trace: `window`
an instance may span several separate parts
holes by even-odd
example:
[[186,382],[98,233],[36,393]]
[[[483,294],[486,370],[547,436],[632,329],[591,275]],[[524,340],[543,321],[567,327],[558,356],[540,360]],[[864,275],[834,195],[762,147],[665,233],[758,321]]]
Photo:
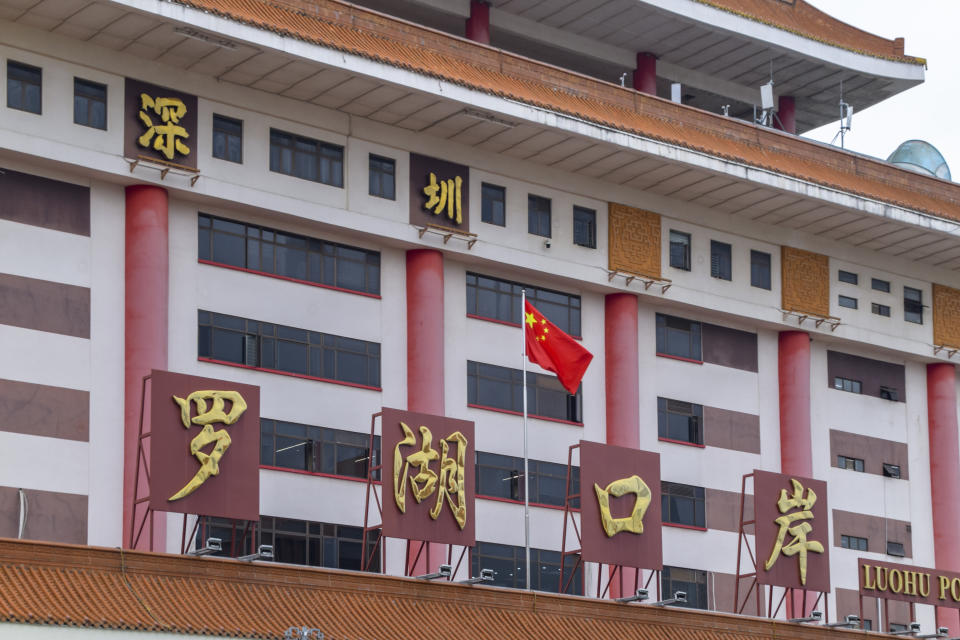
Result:
[[379,388],[380,384],[380,344],[252,320],[200,310],[198,314],[198,355],[202,358],[306,376]]
[[574,244],[590,248],[596,248],[596,211],[585,207],[574,206],[573,211],[573,219],[574,227],[573,232]]
[[[523,501],[523,458],[502,455],[483,452],[476,452],[476,495],[481,496],[494,497],[519,501]],[[529,482],[531,503],[561,506],[565,505],[567,465],[535,460],[528,460],[530,476]],[[571,494],[579,494],[579,467],[573,467],[571,475]],[[575,499],[570,502],[574,508],[579,508],[579,500]]]
[[[476,362],[467,361],[468,404],[478,407],[500,409],[517,413],[521,413],[523,409],[522,398],[523,387],[521,370]],[[527,397],[529,414],[536,417],[556,419],[578,423],[582,422],[581,410],[582,402],[582,389],[578,389],[576,395],[569,395],[556,377],[531,372],[527,372]]]
[[892,478],[897,479],[901,479],[901,469],[900,465],[893,464],[887,463],[883,463],[882,466],[883,472],[883,476]]
[[842,469],[852,470],[860,472],[864,472],[864,460],[862,459],[854,458],[842,455],[837,455],[837,466]]
[[858,393],[862,393],[862,386],[860,381],[841,377],[834,377],[834,389],[860,394]]
[[751,286],[769,290],[771,289],[771,254],[754,250],[751,250]]
[[[256,539],[251,539],[250,531],[228,519],[205,517],[201,518],[196,540],[196,548],[201,548],[207,538],[214,537],[222,539],[223,551],[213,555],[237,557],[252,552],[261,544],[272,545],[276,562],[354,570],[360,570],[363,550],[363,531],[362,527],[261,516],[259,524],[256,528]],[[368,535],[366,552],[370,553],[376,540],[376,532],[371,531]],[[373,556],[370,571],[376,573],[380,572],[379,552]]]
[[[366,479],[368,464],[370,458],[368,434],[261,418],[261,452],[260,461],[262,465]],[[379,465],[380,437],[376,436],[374,440],[374,466]],[[379,480],[379,470],[374,477]]]
[[900,557],[905,557],[905,551],[904,544],[900,542],[891,541],[887,541],[887,548],[886,553],[893,556]]
[[855,285],[859,284],[858,283],[858,274],[848,271],[840,270],[838,276],[839,281]]
[[890,317],[891,313],[890,306],[876,303],[872,303],[871,308],[872,313],[882,316],[886,317]]
[[872,289],[878,291],[882,292],[889,293],[891,289],[890,286],[890,282],[888,281],[876,278],[871,278],[871,285]]
[[505,187],[494,185],[486,183],[482,183],[481,188],[481,218],[482,222],[501,226],[505,226]]
[[74,78],[74,123],[81,125],[99,129],[106,130],[107,89],[106,85],[81,79]]
[[660,314],[656,314],[657,353],[661,355],[668,355],[700,361],[702,357],[701,350],[701,323],[676,317]]
[[882,399],[897,401],[898,399],[898,393],[897,389],[892,387],[886,386],[881,386],[880,388],[879,397]]
[[276,172],[337,187],[343,187],[343,164],[344,150],[342,146],[328,143],[278,130],[270,129],[270,170]]
[[531,234],[551,238],[551,200],[547,198],[530,194],[528,197],[528,232]]
[[380,295],[380,254],[377,252],[288,233],[255,225],[218,218],[200,213],[198,220],[198,259],[240,268],[372,295]]
[[923,324],[923,315],[922,290],[904,286],[904,317],[905,321],[919,324]]
[[890,623],[889,628],[890,633],[900,632],[907,631],[907,625],[900,623]]
[[705,528],[705,489],[701,487],[663,481],[661,481],[661,496],[662,522],[701,528]]
[[512,324],[521,324],[521,290],[526,289],[527,300],[561,330],[573,336],[581,336],[581,300],[578,296],[468,272],[466,277],[467,285],[467,315],[474,316]]
[[21,110],[37,114],[41,114],[42,94],[42,72],[40,68],[10,60],[7,61],[7,107],[14,109]]
[[703,444],[702,431],[701,427],[703,418],[702,405],[668,399],[660,397],[658,401],[658,430],[659,438],[699,444]]
[[[477,541],[471,553],[471,575],[478,576],[482,568],[494,570],[494,581],[488,584],[504,587],[522,589],[526,588],[526,571],[525,548],[520,546],[497,544]],[[561,588],[561,552],[530,548],[531,588],[538,591],[560,592]],[[564,582],[569,582],[568,594],[583,595],[582,564],[574,575],[572,569],[577,563],[577,556],[571,553],[564,562]]]
[[868,551],[868,540],[865,538],[855,536],[841,535],[841,548],[863,551]]
[[731,244],[711,240],[711,275],[712,277],[728,281],[732,279],[732,267]]
[[395,200],[395,159],[369,154],[369,195],[391,200]]
[[707,571],[667,566],[663,566],[661,577],[661,594],[663,598],[672,598],[677,591],[681,591],[687,593],[687,600],[686,604],[676,603],[676,606],[699,609],[708,609],[707,592]]
[[855,298],[842,295],[839,295],[838,302],[839,306],[852,309],[858,309],[858,300]]
[[671,230],[669,235],[670,241],[670,266],[676,268],[689,271],[691,268],[691,234]]
[[213,157],[236,163],[242,163],[242,140],[243,124],[241,120],[215,114],[213,114]]
[[870,631],[873,629],[872,622],[872,620],[868,619],[863,619],[861,623],[861,627],[863,630]]

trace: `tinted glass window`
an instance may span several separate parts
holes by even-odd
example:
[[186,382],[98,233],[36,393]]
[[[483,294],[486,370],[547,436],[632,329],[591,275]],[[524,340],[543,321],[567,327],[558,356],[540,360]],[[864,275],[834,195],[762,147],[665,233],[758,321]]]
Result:
[[574,336],[580,336],[581,300],[579,296],[559,292],[472,273],[466,273],[467,314],[513,324],[521,324],[521,290],[526,289],[527,299],[548,319],[564,332]]
[[661,495],[662,519],[664,523],[678,524],[687,526],[705,528],[705,505],[704,488],[682,484],[663,481],[661,485]]
[[678,590],[687,593],[687,603],[675,605],[689,608],[708,609],[707,592],[707,571],[664,566],[661,575],[662,598],[671,598]]
[[838,275],[839,281],[847,283],[857,285],[858,283],[858,274],[848,271],[840,270]]
[[889,306],[876,303],[871,303],[871,310],[874,314],[887,317],[890,317],[891,313],[891,310]]
[[922,291],[911,287],[904,287],[904,317],[905,321],[919,324],[923,324],[923,314]]
[[107,89],[106,85],[81,79],[74,78],[74,123],[81,125],[106,130]]
[[505,226],[505,188],[503,187],[486,183],[482,183],[481,190],[481,220],[483,222],[500,226]]
[[[369,434],[286,422],[261,418],[261,454],[260,461],[263,465],[359,478],[366,478],[369,459]],[[373,456],[375,467],[379,462],[380,437],[375,436]],[[373,479],[379,479],[379,471],[375,471]]]
[[751,286],[771,290],[771,255],[768,253],[751,250]]
[[657,342],[657,353],[700,361],[702,357],[701,350],[701,324],[697,322],[657,313],[656,320]]
[[[481,569],[490,569],[494,571],[494,580],[491,584],[503,587],[522,589],[526,588],[526,564],[524,547],[498,544],[477,541],[471,556],[471,575],[478,576]],[[561,552],[532,548],[530,552],[531,574],[531,588],[538,591],[561,592]],[[571,555],[564,560],[563,582],[570,585],[565,593],[583,595],[582,564],[574,574],[572,569],[577,563],[577,556]]]
[[670,230],[670,266],[676,268],[689,271],[691,268],[691,234]]
[[590,248],[596,248],[596,211],[578,206],[575,206],[573,210],[574,230],[574,244]]
[[711,240],[711,276],[719,279],[728,280],[732,280],[732,249],[730,244]]
[[887,293],[891,292],[890,291],[890,282],[888,281],[876,278],[872,278],[871,283],[871,289]]
[[338,187],[343,187],[343,147],[309,138],[277,130],[270,129],[270,170],[299,178],[315,181]]
[[37,114],[41,114],[42,92],[42,70],[37,67],[9,60],[7,64],[7,104],[9,108],[21,110]]
[[702,405],[661,398],[658,401],[658,432],[660,438],[696,444],[703,444],[702,430],[703,412]]
[[847,308],[856,309],[858,308],[858,303],[857,299],[849,296],[839,295],[838,300],[839,306]]
[[[523,501],[523,458],[482,452],[477,452],[476,467],[477,495],[487,496],[519,501]],[[565,506],[567,465],[535,460],[529,460],[530,482],[530,503]],[[571,494],[579,494],[579,467],[573,467],[571,477]],[[579,499],[573,499],[570,504],[575,508],[579,508]]]
[[391,158],[384,157],[370,154],[369,159],[369,195],[394,200],[395,196],[395,161]]
[[528,233],[545,237],[551,237],[551,203],[550,199],[534,195],[528,195]]
[[[475,362],[467,361],[468,404],[480,407],[499,409],[519,413],[523,410],[523,397],[522,370]],[[527,391],[528,413],[533,416],[581,423],[582,388],[578,388],[576,396],[568,394],[556,377],[531,372],[527,372]]]
[[213,114],[213,157],[237,163],[242,163],[242,121],[217,114]]

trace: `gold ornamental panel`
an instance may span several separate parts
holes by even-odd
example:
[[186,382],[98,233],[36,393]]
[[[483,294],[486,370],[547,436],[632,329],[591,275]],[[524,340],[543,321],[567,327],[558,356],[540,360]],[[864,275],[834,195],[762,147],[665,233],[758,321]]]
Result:
[[828,256],[789,247],[783,245],[781,255],[782,309],[825,317],[830,316],[830,280],[829,261]]
[[616,203],[610,203],[608,210],[609,267],[611,271],[620,271],[659,279],[661,275],[661,216],[655,213]]
[[934,344],[960,348],[960,290],[933,283],[933,320]]

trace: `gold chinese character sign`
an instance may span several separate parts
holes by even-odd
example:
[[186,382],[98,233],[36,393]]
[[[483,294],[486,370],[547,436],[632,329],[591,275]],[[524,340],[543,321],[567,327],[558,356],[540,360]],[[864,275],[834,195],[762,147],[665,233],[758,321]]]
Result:
[[173,88],[163,87],[129,78],[125,81],[124,132],[124,156],[133,159],[139,158],[177,164],[190,168],[196,168],[196,155],[192,148],[197,128],[197,96],[184,93]]
[[469,233],[469,167],[440,159],[410,153],[410,223],[420,226],[429,224]]
[[582,556],[585,561],[649,569],[660,569],[662,565],[661,501],[660,496],[660,463],[658,454],[620,446],[581,441],[579,447],[580,470],[581,494],[581,519],[580,524]]
[[826,504],[826,483],[808,478],[760,471],[754,471],[754,502],[756,513],[756,543],[759,550],[758,567],[758,579],[760,583],[816,591],[829,591],[829,560],[827,551],[828,519]]
[[259,387],[162,371],[153,371],[150,381],[150,417],[148,446],[150,463],[150,507],[158,511],[170,511],[245,520],[259,519]]
[[471,546],[474,541],[474,474],[473,423],[439,416],[383,408],[382,418],[381,458],[385,463],[383,474],[384,499],[382,508],[384,536]]

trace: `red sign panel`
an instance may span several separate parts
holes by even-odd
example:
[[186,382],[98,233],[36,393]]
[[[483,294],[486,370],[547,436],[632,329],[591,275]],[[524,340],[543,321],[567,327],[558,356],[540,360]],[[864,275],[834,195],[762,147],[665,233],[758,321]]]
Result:
[[151,377],[150,446],[150,508],[159,511],[185,513],[244,520],[259,520],[259,456],[260,426],[259,387],[232,382],[154,370]]
[[859,578],[859,591],[861,595],[945,607],[960,608],[960,573],[937,569],[932,569],[860,558],[858,562]]
[[827,487],[825,482],[804,477],[754,470],[754,499],[756,519],[757,572],[759,584],[824,592],[830,591],[829,556],[829,524],[827,500]]
[[475,545],[474,506],[475,493],[474,448],[474,422],[440,416],[385,408],[382,412],[381,458],[383,462],[382,479],[382,510],[383,536],[466,546]]
[[659,454],[611,445],[580,441],[581,520],[581,554],[584,561],[658,570],[662,568],[661,489]]

